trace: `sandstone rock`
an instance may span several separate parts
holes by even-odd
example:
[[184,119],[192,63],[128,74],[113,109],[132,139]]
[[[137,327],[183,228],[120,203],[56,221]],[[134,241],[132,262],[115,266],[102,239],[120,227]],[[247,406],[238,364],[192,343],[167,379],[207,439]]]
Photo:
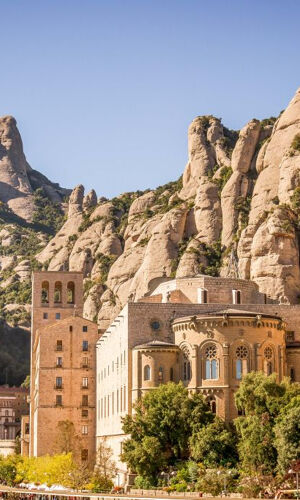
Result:
[[14,270],[20,281],[23,281],[29,279],[31,275],[31,266],[30,261],[25,259],[18,263]]
[[133,217],[140,214],[144,213],[147,208],[151,207],[153,204],[155,200],[155,194],[153,191],[149,191],[141,196],[134,200],[130,207],[130,208],[128,216],[129,220]]
[[191,277],[201,274],[203,267],[207,267],[208,263],[207,259],[203,253],[201,241],[193,239],[188,245],[186,250],[180,260],[176,273],[176,278]]
[[80,184],[74,188],[71,194],[69,201],[69,205],[68,216],[69,218],[73,216],[74,215],[80,214],[82,213],[83,205],[84,191],[84,187]]
[[195,223],[197,234],[197,238],[201,241],[209,245],[211,245],[220,238],[222,226],[222,214],[220,200],[216,184],[203,177],[198,188],[195,200],[194,211]]
[[16,256],[1,256],[0,259],[0,271],[4,271],[8,269],[16,262],[17,258]]
[[98,313],[100,309],[101,305],[101,297],[104,292],[104,288],[103,285],[99,284],[94,284],[90,289],[87,297],[84,303],[83,313],[84,317],[90,320],[91,321],[97,320]]
[[238,171],[246,175],[250,167],[252,158],[254,154],[256,146],[258,142],[261,126],[259,120],[251,120],[240,132],[238,140],[232,154],[232,158],[231,165],[234,172]]
[[94,207],[97,205],[97,196],[95,190],[92,189],[85,197],[84,195],[83,204],[83,208],[85,211]]
[[223,222],[222,235],[222,245],[229,247],[238,228],[238,217],[237,202],[241,197],[246,198],[248,187],[248,180],[245,175],[238,171],[234,171],[224,187],[221,194],[222,218]]
[[291,219],[291,215],[281,208],[277,208],[259,227],[254,236],[251,248],[251,267],[250,278],[256,282],[259,286],[260,291],[266,294],[273,299],[276,299],[283,303],[295,303],[299,294],[300,277],[299,266],[299,251],[295,237],[295,231]]

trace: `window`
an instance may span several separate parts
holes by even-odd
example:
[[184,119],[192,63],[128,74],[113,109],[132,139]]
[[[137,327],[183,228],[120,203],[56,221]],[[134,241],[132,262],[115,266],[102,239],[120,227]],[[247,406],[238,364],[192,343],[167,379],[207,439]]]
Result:
[[41,303],[44,304],[48,304],[49,302],[49,283],[48,281],[44,281],[43,283],[42,281],[41,298]]
[[83,425],[82,428],[82,435],[87,435],[88,433],[88,427],[87,425]]
[[170,371],[170,381],[173,381],[173,376],[174,378],[173,373],[173,369],[171,366]]
[[88,459],[88,449],[82,449],[81,452],[81,460],[83,461],[87,461]]
[[62,387],[62,377],[56,377],[56,389],[61,389]]
[[294,368],[290,368],[290,376],[291,382],[295,382],[295,370]]
[[57,357],[56,360],[56,367],[62,367],[62,357]]
[[216,401],[214,396],[209,396],[206,400],[207,403],[210,407],[212,413],[216,414]]
[[87,332],[88,330],[88,326],[83,326],[82,329],[83,332]]
[[62,406],[62,396],[60,395],[56,395],[56,406]]
[[82,398],[82,406],[88,406],[88,395],[83,395]]
[[232,298],[233,304],[241,304],[241,291],[239,290],[232,290]]
[[43,313],[43,319],[48,319],[48,313]]
[[25,423],[25,434],[29,434],[30,430],[30,428],[29,423]]
[[69,327],[69,332],[72,332],[73,331],[73,327],[71,324]]
[[273,372],[274,366],[273,353],[273,349],[269,346],[264,349],[264,371],[267,376],[271,375]]
[[205,359],[206,357],[205,365],[205,378],[208,379],[214,379],[212,380],[218,379],[218,367],[217,352],[217,348],[215,344],[211,344],[206,348],[205,353]]
[[151,370],[149,365],[145,365],[144,368],[144,381],[149,381],[151,378]]
[[56,350],[58,351],[62,351],[63,349],[63,347],[62,340],[57,340],[56,346]]
[[75,287],[74,282],[68,282],[67,287],[67,303],[70,304],[74,304],[75,302]]
[[88,410],[86,409],[82,409],[82,418],[88,418]]
[[184,355],[183,364],[183,380],[188,381],[191,379],[191,364],[189,359],[190,355],[189,349],[185,347],[183,351],[183,357]]
[[83,340],[82,345],[82,351],[88,351],[88,342],[87,340]]
[[82,380],[82,387],[84,388],[88,388],[88,377],[83,377]]
[[243,375],[247,374],[248,372],[248,360],[249,356],[247,347],[243,345],[242,346],[238,346],[236,349],[236,373],[235,375],[237,380],[241,380]]
[[203,288],[199,288],[198,291],[198,303],[201,304],[206,304],[208,301],[208,294],[207,290]]
[[62,283],[60,282],[55,282],[54,295],[54,303],[61,303],[62,299]]
[[56,313],[55,316],[55,317],[58,321],[59,319],[60,321],[61,315],[60,313]]
[[84,368],[88,368],[89,364],[89,361],[87,357],[83,357],[82,360],[82,367]]

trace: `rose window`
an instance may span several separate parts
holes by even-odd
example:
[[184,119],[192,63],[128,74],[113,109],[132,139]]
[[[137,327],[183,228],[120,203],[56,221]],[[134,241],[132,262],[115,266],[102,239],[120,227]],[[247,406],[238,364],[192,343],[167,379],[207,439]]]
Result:
[[266,347],[264,351],[264,355],[265,359],[269,359],[268,360],[272,359],[273,355],[273,351],[272,351],[271,347]]
[[243,346],[238,346],[236,350],[236,357],[239,359],[247,359],[248,355],[248,351],[247,347]]
[[217,349],[215,345],[211,345],[207,347],[205,352],[207,360],[208,359],[213,359],[217,357]]

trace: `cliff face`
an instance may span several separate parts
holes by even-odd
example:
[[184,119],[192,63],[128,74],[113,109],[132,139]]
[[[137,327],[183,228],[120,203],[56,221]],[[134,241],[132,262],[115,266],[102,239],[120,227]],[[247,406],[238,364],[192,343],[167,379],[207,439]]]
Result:
[[[167,277],[185,277],[203,273],[215,275],[233,276],[254,280],[271,301],[298,303],[300,281],[299,261],[300,173],[300,89],[280,117],[260,121],[253,119],[239,132],[229,130],[214,116],[204,116],[195,118],[188,129],[188,162],[180,179],[153,190],[124,194],[111,200],[98,199],[94,190],[85,195],[83,186],[77,186],[70,195],[67,208],[61,202],[65,191],[53,184],[36,171],[32,171],[26,162],[14,120],[9,117],[2,118],[2,128],[0,156],[0,200],[5,201],[15,213],[29,220],[34,220],[35,204],[31,211],[20,207],[20,200],[26,200],[27,206],[40,185],[50,204],[68,209],[64,223],[49,241],[42,230],[35,229],[39,243],[28,262],[2,251],[2,269],[14,269],[12,273],[2,271],[5,280],[26,281],[32,267],[32,256],[35,266],[53,270],[70,270],[83,271],[85,276],[85,316],[96,321],[104,329],[129,299],[138,299]],[[12,233],[6,225],[0,231],[0,248],[4,249]],[[12,197],[17,190],[18,196]]]

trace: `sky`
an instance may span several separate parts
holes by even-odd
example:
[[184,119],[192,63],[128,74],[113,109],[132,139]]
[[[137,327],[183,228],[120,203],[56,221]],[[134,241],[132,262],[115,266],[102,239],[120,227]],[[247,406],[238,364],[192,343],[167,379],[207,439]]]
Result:
[[183,172],[187,159],[187,127],[196,115],[211,114],[220,117],[228,128],[239,129],[251,119],[277,116],[286,106],[300,84],[300,0],[4,0],[0,0],[0,116],[10,114],[16,118],[23,141],[25,154],[30,165],[64,187],[72,188],[81,182],[87,191],[94,187],[98,196],[112,197],[124,192],[152,188],[178,178]]

